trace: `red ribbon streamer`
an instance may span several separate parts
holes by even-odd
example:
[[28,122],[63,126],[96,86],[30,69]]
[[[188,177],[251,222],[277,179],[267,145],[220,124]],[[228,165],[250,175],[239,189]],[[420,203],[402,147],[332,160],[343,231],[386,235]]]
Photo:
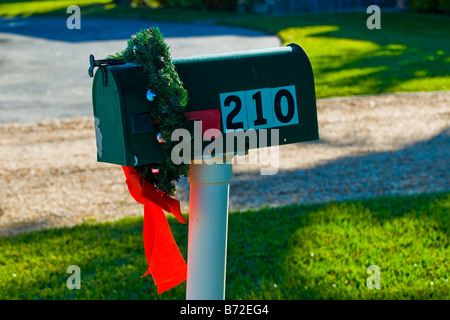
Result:
[[127,186],[130,193],[136,201],[144,205],[144,221],[143,234],[144,248],[148,264],[148,268],[146,272],[142,277],[151,274],[158,289],[158,294],[170,289],[186,280],[187,276],[187,268],[186,263],[177,246],[171,232],[163,210],[173,214],[180,223],[187,223],[181,213],[179,201],[170,197],[162,192],[157,190],[154,186],[142,178],[140,174],[132,167],[121,166],[125,173]]

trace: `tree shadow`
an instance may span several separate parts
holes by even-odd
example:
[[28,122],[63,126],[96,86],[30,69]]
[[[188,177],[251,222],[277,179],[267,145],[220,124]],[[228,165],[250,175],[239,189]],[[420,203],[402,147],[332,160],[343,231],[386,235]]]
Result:
[[[343,247],[347,246],[345,232],[351,223],[354,233],[362,221],[376,219],[379,225],[409,215],[419,208],[428,208],[432,202],[448,198],[444,193],[393,198],[388,197],[347,202],[310,205],[294,205],[282,208],[271,208],[230,214],[228,236],[227,273],[226,299],[290,299],[294,300],[341,299],[366,299],[359,293],[368,290],[360,285],[368,276],[365,272],[366,265],[365,260],[373,260],[374,251],[359,255],[346,247],[329,266],[327,270],[310,272],[315,262],[296,261],[300,249],[310,255],[308,241],[321,227],[330,228],[327,232],[320,231],[322,237],[326,237],[328,232],[340,234]],[[3,253],[0,259],[2,286],[0,297],[4,299],[27,299],[48,300],[73,299],[90,300],[185,300],[185,283],[158,295],[151,276],[140,278],[147,266],[142,241],[142,218],[128,218],[117,222],[32,232],[13,237],[1,238],[0,245]],[[417,292],[415,288],[408,288],[407,292],[373,292],[373,298],[443,298],[446,292],[438,291],[433,294]],[[170,218],[169,224],[182,254],[186,258],[188,236],[187,227]],[[66,283],[70,275],[66,271],[69,265],[76,265],[80,267],[81,290],[68,290]],[[354,281],[356,276],[362,278],[350,292],[339,286],[334,292],[329,290],[334,279]],[[356,266],[361,261],[361,270],[348,270],[343,262],[354,256]],[[377,255],[382,254],[385,244],[368,241]],[[353,209],[345,218],[333,213],[337,210],[348,210]],[[315,251],[318,259],[330,248],[324,247]],[[434,217],[426,209],[420,218]],[[446,217],[435,215],[441,224]],[[331,228],[341,224],[341,230]]]
[[[307,300],[336,299],[442,299],[449,296],[445,284],[434,291],[427,291],[420,287],[421,277],[436,277],[434,273],[439,267],[441,262],[425,261],[426,251],[448,244],[450,224],[442,225],[447,217],[431,212],[437,208],[429,204],[447,199],[449,194],[425,194],[417,196],[388,197],[303,206],[294,205],[289,207],[247,212],[231,215],[230,219],[228,253],[227,278],[228,299],[298,299]],[[406,248],[400,231],[383,231],[385,225],[401,225],[404,217],[420,220],[420,228],[439,228],[436,232],[442,237],[434,243],[422,249],[422,256],[403,256],[401,248]],[[383,274],[383,290],[367,290],[366,280],[370,275],[366,273],[366,268],[373,264],[381,265]],[[427,270],[418,276],[407,265],[416,260],[420,268],[426,266]],[[401,285],[405,274],[419,277],[408,285]],[[421,239],[419,234],[416,242],[419,247],[430,239]],[[403,261],[398,262],[394,251],[399,251],[398,256],[403,257]],[[366,224],[371,224],[376,232],[371,233]],[[369,233],[358,235],[358,230]],[[446,208],[439,207],[444,213]],[[415,210],[423,210],[416,214]],[[238,230],[246,230],[244,234]]]
[[[329,201],[338,201],[396,194],[401,195],[450,190],[450,127],[435,136],[427,140],[414,143],[398,150],[382,152],[372,152],[361,155],[353,155],[336,159],[306,169],[291,169],[279,170],[277,174],[269,176],[262,176],[258,170],[247,172],[235,172],[230,187],[230,205],[232,209],[242,207],[246,208],[268,206],[276,207],[287,204],[306,203],[319,203]],[[256,188],[258,189],[258,199],[241,199],[240,195]],[[338,142],[330,142],[322,139],[320,143],[332,146],[336,145],[341,146]],[[245,207],[245,202],[251,204]]]
[[[261,191],[259,199],[261,205],[274,206],[271,210],[244,213],[241,220],[229,223],[237,223],[236,230],[248,230],[248,239],[235,244],[237,248],[229,246],[230,252],[236,252],[238,262],[234,266],[238,279],[243,279],[254,288],[250,293],[242,290],[240,298],[269,296],[285,299],[441,299],[447,296],[445,286],[430,292],[419,287],[421,277],[437,277],[420,268],[435,268],[432,261],[425,257],[432,248],[447,247],[450,233],[449,215],[445,207],[433,205],[447,198],[450,187],[449,162],[450,128],[428,140],[418,142],[396,151],[371,153],[359,156],[350,156],[325,163],[309,169],[283,170],[272,176],[261,176],[257,173],[235,173],[230,193],[237,200],[241,191],[257,186]],[[383,258],[383,252],[391,254],[397,250],[401,256],[402,248],[412,248],[414,244],[403,240],[402,235],[405,230],[395,230],[394,225],[403,225],[405,216],[409,220],[420,220],[422,225],[438,234],[436,242],[426,249],[417,238],[417,255],[407,256],[400,261]],[[342,249],[337,254],[336,266],[321,263],[314,265],[315,260],[311,257],[311,262],[306,262],[304,248],[308,248],[324,259],[330,255],[329,247],[321,246],[315,234],[316,229],[323,237],[333,239],[342,244]],[[364,282],[368,277],[365,269],[372,264],[382,264],[384,274],[388,277],[390,289],[382,291],[372,290],[370,296]],[[367,222],[384,235],[376,234],[361,235],[356,231],[364,226]],[[412,275],[419,275],[413,286],[407,290],[397,285]],[[250,241],[260,233],[270,240],[262,244]],[[360,248],[357,240],[352,241],[353,236],[365,242],[369,237],[369,247]],[[244,267],[246,262],[265,266],[255,270]],[[378,241],[389,233],[393,242],[387,243]],[[292,206],[287,209],[277,207],[286,203],[285,198],[289,198]],[[350,210],[349,214],[341,220],[336,218],[344,210]],[[312,206],[298,206],[298,203],[318,202]],[[350,269],[345,264],[360,265],[357,269]],[[433,191],[443,191],[436,195],[427,194]],[[320,143],[334,145],[334,142],[320,141]],[[233,227],[229,227],[230,238],[233,233]],[[276,248],[284,248],[279,253]],[[298,272],[292,272],[299,266]]]

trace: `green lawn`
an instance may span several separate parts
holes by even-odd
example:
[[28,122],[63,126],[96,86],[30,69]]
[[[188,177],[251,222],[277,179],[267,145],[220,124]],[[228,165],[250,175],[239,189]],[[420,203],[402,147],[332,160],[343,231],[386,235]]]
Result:
[[[230,214],[229,224],[228,257],[226,299],[450,299],[450,218],[450,192],[401,197],[397,196],[345,202],[257,210]],[[142,240],[142,218],[128,218],[113,223],[84,225],[71,228],[36,232],[0,239],[0,299],[185,299],[185,283],[158,296],[151,277],[139,278],[147,270]],[[170,218],[171,228],[184,256],[186,252],[188,227]],[[70,290],[65,286],[68,275],[65,271],[69,265],[78,265],[81,269],[81,290]],[[366,288],[367,268],[370,264],[379,266],[381,273],[381,290]]]
[[134,19],[146,19],[158,21],[191,22],[200,20],[221,19],[231,17],[238,17],[242,15],[230,12],[212,12],[196,10],[188,10],[176,8],[166,8],[146,7],[142,8],[134,7],[124,7],[118,6],[110,0],[37,0],[33,1],[23,0],[0,0],[0,17],[10,17],[19,16],[23,17],[36,16],[69,16],[66,12],[67,7],[74,4],[80,6],[81,17],[96,17],[111,18]]
[[11,0],[0,0],[0,16],[11,17],[20,16],[24,17],[28,17],[34,15],[44,14],[49,13],[56,11],[58,15],[65,14],[68,16],[66,13],[67,6],[68,7],[75,4],[81,7],[89,5],[96,4],[103,7],[103,3],[104,4],[111,2],[111,0],[79,0],[75,1],[71,0],[47,0],[33,1]]
[[223,21],[221,23],[259,29],[278,35],[284,44],[295,42],[303,47],[311,60],[315,76],[317,97],[341,96],[375,94],[390,92],[450,90],[450,37],[448,31],[450,27],[450,16],[417,14],[408,12],[381,12],[381,30],[369,30],[366,26],[366,19],[370,16],[364,12],[332,14],[285,16],[263,16],[239,18]]

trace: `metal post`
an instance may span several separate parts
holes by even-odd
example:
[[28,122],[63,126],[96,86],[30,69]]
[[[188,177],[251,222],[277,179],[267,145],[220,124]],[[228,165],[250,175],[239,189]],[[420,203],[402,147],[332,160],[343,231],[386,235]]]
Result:
[[186,298],[190,300],[223,300],[225,296],[226,257],[228,217],[229,185],[232,178],[232,164],[191,164],[190,172],[188,180],[190,184],[190,199],[189,222],[187,287]]

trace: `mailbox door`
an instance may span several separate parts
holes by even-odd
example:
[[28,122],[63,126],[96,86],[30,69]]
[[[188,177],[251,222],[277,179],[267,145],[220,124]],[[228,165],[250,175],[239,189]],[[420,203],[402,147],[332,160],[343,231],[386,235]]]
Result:
[[[121,92],[120,85],[116,80],[113,74],[106,68],[96,72],[93,82],[93,92],[92,97],[93,101],[96,139],[97,145],[97,161],[119,164],[123,164],[127,163],[127,159],[125,150],[127,149],[127,142],[125,138],[125,130],[123,122],[122,107],[122,100],[119,92]],[[107,85],[103,84],[102,72],[106,72]]]
[[[93,95],[94,115],[96,124],[97,156],[98,161],[131,166],[162,162],[165,158],[165,152],[156,139],[158,131],[150,114],[152,103],[146,99],[145,78],[140,66],[132,64],[109,66],[97,71],[94,78],[93,87]],[[105,86],[101,72],[107,72],[107,81]]]

